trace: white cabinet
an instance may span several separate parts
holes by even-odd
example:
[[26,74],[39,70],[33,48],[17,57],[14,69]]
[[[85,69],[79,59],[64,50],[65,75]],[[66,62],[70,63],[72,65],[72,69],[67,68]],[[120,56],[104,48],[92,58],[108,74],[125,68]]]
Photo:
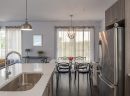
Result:
[[52,75],[47,85],[45,90],[44,91],[43,96],[53,96],[53,75]]

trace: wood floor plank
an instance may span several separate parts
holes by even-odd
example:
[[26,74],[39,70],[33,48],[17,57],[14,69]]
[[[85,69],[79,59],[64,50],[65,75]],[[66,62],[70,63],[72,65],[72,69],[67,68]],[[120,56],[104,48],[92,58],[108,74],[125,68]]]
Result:
[[59,73],[55,74],[54,73],[53,84],[54,84],[53,87],[53,96],[91,96],[90,82],[89,75],[87,73],[85,74],[80,73],[79,75],[79,79],[77,74],[76,78],[76,80],[74,75],[72,72],[71,77],[72,78],[70,78],[68,73],[63,73],[57,74]]

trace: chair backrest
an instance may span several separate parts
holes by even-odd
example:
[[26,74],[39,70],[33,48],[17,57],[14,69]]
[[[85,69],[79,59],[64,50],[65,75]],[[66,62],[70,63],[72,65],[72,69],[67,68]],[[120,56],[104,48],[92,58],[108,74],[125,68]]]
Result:
[[15,51],[13,51],[9,52],[6,56],[6,64],[13,64],[18,63],[22,63],[22,58],[21,54]]
[[75,62],[77,62],[82,63],[86,61],[86,57],[78,56],[79,57],[75,57]]
[[65,56],[63,57],[58,57],[57,62],[68,62],[68,58]]
[[69,65],[69,63],[65,62],[59,62],[58,65]]

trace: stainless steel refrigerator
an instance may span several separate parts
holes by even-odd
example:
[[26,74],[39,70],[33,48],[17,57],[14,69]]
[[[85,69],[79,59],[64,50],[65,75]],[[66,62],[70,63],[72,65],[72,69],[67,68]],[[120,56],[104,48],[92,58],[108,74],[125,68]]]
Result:
[[118,25],[116,24],[115,23],[115,27],[111,28],[112,29],[107,30],[104,32],[100,32],[99,35],[100,43],[99,41],[100,57],[100,74],[98,75],[99,83],[99,92],[100,96],[125,96],[123,95],[124,89],[124,76],[125,58],[125,41],[125,33],[124,28],[116,26]]

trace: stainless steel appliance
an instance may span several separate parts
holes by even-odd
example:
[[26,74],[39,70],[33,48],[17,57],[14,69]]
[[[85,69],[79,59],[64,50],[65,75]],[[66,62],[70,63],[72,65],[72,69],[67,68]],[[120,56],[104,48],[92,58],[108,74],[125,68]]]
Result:
[[98,58],[102,59],[100,61],[100,69],[101,71],[99,77],[99,92],[100,96],[125,96],[123,95],[124,83],[124,75],[125,59],[125,50],[124,52],[125,43],[124,41],[125,37],[124,28],[116,26],[118,25],[116,24],[115,23],[115,27],[110,29],[105,32],[100,32],[99,35],[100,40],[99,44],[100,52],[99,51],[101,57]]

